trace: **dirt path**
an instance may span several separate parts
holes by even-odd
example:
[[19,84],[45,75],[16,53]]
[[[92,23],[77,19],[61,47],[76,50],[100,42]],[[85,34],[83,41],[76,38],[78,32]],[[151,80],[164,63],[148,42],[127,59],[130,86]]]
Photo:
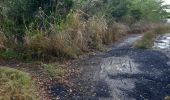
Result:
[[[170,70],[169,61],[170,55],[170,49],[166,48],[161,48],[155,45],[153,49],[136,49],[132,47],[132,44],[142,36],[139,35],[132,35],[126,39],[121,43],[114,45],[110,51],[93,56],[92,56],[73,62],[71,66],[80,70],[80,74],[72,76],[72,82],[76,85],[78,92],[74,97],[68,98],[74,100],[163,100],[166,95],[170,94],[170,89],[168,84],[170,83]],[[164,36],[157,39],[158,44]]]

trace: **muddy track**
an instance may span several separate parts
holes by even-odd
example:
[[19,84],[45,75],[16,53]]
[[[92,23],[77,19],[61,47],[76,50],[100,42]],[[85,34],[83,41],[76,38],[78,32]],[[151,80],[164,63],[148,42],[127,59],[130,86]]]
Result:
[[77,94],[72,97],[65,98],[63,99],[76,100],[163,100],[165,96],[169,95],[170,93],[169,82],[170,84],[170,66],[168,65],[169,61],[170,50],[167,48],[162,49],[162,48],[145,49],[138,49],[132,47],[133,43],[141,37],[140,35],[132,35],[126,39],[121,43],[113,45],[111,50],[107,52],[102,53],[75,61],[70,66],[74,68],[79,69],[80,73],[78,75],[72,76],[71,80],[77,88]]

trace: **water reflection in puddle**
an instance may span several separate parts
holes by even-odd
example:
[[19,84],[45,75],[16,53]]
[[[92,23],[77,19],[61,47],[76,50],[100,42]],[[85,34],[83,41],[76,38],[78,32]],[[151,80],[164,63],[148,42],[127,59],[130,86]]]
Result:
[[166,49],[168,48],[169,50],[170,46],[170,33],[168,33],[163,36],[158,37],[154,43],[154,44],[153,48]]

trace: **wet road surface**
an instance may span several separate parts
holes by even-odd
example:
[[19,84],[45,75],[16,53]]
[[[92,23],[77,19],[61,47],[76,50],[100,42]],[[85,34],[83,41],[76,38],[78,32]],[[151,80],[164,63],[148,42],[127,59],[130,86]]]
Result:
[[137,40],[141,38],[141,35],[133,35],[122,41],[124,42],[113,45],[111,50],[107,52],[97,54],[97,55],[86,57],[88,58],[83,58],[72,63],[71,67],[77,68],[81,71],[78,75],[72,76],[72,82],[76,85],[77,89],[77,93],[72,97],[68,96],[62,99],[77,100],[163,100],[165,96],[170,95],[170,57],[170,34],[166,34],[157,38],[152,49],[141,49],[133,48],[133,43]]

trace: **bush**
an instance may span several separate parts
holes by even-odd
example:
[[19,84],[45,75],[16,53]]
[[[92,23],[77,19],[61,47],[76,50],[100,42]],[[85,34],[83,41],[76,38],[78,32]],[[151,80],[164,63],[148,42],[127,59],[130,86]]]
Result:
[[1,86],[0,93],[0,100],[40,100],[38,96],[37,96],[38,94],[36,90],[35,84],[34,83],[31,79],[30,75],[27,73],[19,71],[15,69],[4,67],[0,67],[0,88]]

